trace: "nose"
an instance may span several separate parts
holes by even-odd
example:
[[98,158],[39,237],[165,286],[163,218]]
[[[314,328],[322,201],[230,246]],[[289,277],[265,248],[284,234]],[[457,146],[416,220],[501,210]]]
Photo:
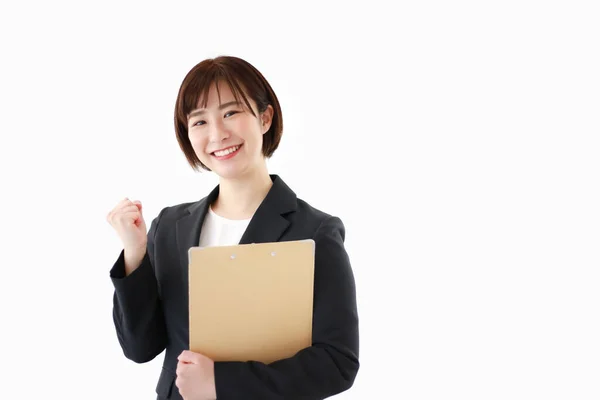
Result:
[[220,142],[230,137],[230,133],[225,125],[222,121],[216,120],[218,121],[213,122],[211,127],[209,130],[209,142]]

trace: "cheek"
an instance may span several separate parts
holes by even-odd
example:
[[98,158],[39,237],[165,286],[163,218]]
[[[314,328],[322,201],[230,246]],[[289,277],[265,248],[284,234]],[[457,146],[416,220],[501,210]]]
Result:
[[201,145],[203,140],[202,137],[203,136],[196,133],[190,133],[188,136],[189,139],[192,146],[195,148]]
[[196,135],[192,134],[188,136],[191,145],[194,150],[199,157],[203,157],[205,153],[206,143],[206,139],[202,136],[204,135]]
[[234,121],[233,120],[229,126],[232,132],[233,132],[247,140],[256,140],[256,132],[260,131],[260,127],[257,125],[256,120],[250,117],[245,118],[239,118]]

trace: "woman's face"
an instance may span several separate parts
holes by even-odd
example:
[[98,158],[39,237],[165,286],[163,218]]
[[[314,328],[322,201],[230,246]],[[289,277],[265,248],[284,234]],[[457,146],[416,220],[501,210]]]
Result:
[[266,111],[259,115],[255,103],[252,99],[248,99],[257,117],[253,116],[245,104],[236,102],[233,94],[227,83],[219,83],[220,103],[215,84],[210,88],[207,101],[206,108],[201,108],[202,98],[198,103],[197,108],[189,113],[188,120],[188,135],[192,146],[199,160],[221,178],[234,179],[242,177],[265,165],[265,160],[262,152],[263,136],[270,128],[273,112],[273,108],[269,105]]

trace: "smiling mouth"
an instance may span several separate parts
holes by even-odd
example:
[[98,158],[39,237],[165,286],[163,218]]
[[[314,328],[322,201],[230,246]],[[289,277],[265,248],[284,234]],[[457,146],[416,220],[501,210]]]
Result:
[[223,157],[231,154],[234,153],[240,149],[242,145],[236,145],[238,146],[233,146],[223,150],[216,151],[212,153],[211,154],[217,157]]

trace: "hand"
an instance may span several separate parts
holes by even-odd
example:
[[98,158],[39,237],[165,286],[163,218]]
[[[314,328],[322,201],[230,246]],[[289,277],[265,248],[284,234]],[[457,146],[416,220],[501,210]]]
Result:
[[107,215],[107,220],[116,231],[122,242],[125,254],[126,268],[126,272],[130,273],[139,266],[146,252],[147,238],[146,225],[142,213],[142,205],[140,201],[130,201],[127,197],[118,203]]
[[216,399],[216,392],[214,372],[214,361],[204,355],[186,350],[184,350],[177,359],[179,360],[176,371],[177,377],[175,383],[178,388],[181,395],[185,400],[212,400]]

